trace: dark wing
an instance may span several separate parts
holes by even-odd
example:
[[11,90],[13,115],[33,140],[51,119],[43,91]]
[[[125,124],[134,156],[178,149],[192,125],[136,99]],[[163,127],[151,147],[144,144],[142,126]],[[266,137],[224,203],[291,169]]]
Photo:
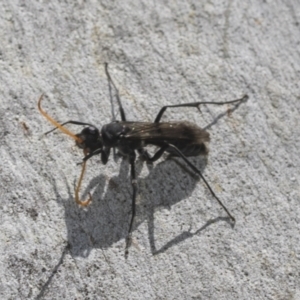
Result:
[[180,141],[189,143],[198,144],[209,141],[209,133],[192,123],[184,121],[186,122],[171,122],[159,123],[137,122],[119,122],[124,124],[128,129],[128,133],[127,131],[124,138],[134,140],[143,140],[149,143],[154,143],[158,141],[175,141],[180,142]]

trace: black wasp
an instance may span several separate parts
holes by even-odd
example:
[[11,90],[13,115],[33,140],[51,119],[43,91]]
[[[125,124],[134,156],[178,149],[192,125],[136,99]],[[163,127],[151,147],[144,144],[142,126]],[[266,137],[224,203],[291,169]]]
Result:
[[[70,120],[64,123],[60,124],[50,117],[41,107],[42,95],[39,100],[38,107],[40,111],[56,128],[46,133],[49,133],[57,128],[70,136],[76,141],[76,145],[84,151],[84,155],[81,174],[75,192],[75,199],[78,204],[85,206],[89,204],[91,200],[91,196],[89,193],[89,199],[85,201],[79,200],[79,191],[85,170],[86,161],[93,156],[100,154],[102,163],[106,165],[112,148],[117,148],[122,155],[128,157],[131,167],[131,182],[133,190],[132,201],[132,213],[126,243],[126,255],[131,242],[131,236],[133,224],[136,212],[136,202],[137,184],[135,171],[136,151],[148,162],[153,162],[159,159],[164,152],[181,157],[194,172],[199,175],[213,196],[223,208],[231,220],[235,223],[235,219],[214,192],[200,171],[186,158],[190,156],[206,155],[208,151],[206,144],[210,139],[209,133],[196,125],[187,121],[169,122],[159,122],[167,108],[188,107],[193,107],[198,108],[202,104],[209,104],[222,105],[226,104],[239,103],[248,99],[247,94],[239,99],[223,102],[197,102],[165,106],[161,108],[153,123],[147,122],[127,122],[124,110],[122,106],[118,91],[108,71],[108,66],[106,62],[105,71],[108,79],[116,91],[116,97],[118,102],[121,119],[121,121],[114,121],[103,126],[100,130],[92,124]],[[87,126],[80,133],[75,135],[63,126],[67,124],[71,124]],[[160,149],[151,157],[145,148],[148,145],[154,145]]]

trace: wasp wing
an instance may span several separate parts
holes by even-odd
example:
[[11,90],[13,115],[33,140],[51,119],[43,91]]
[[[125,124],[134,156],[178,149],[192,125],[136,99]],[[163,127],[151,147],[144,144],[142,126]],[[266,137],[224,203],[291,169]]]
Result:
[[188,143],[199,144],[209,141],[209,133],[192,123],[186,121],[184,122],[169,122],[159,123],[137,122],[122,122],[128,129],[125,135],[125,139],[138,140],[143,140],[149,143],[156,144],[157,141],[175,141],[180,142],[180,141]]

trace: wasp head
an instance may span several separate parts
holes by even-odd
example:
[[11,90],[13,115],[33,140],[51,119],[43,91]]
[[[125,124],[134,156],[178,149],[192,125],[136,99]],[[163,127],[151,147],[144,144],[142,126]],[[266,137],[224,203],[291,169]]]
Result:
[[103,144],[102,143],[102,139],[98,129],[94,126],[89,126],[84,128],[81,132],[81,133],[75,135],[82,141],[76,141],[76,144],[79,148],[84,149],[88,152],[86,153],[91,153],[98,149],[102,148]]

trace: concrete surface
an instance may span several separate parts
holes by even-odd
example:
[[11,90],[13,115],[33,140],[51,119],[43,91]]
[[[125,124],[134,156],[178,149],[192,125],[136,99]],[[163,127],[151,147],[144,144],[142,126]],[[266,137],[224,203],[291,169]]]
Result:
[[[0,2],[0,99],[1,159],[0,168],[1,222],[0,241],[0,299],[300,299],[300,247],[299,238],[300,210],[299,167],[300,131],[299,127],[300,97],[299,83],[300,69],[300,7],[298,1],[132,1],[10,1]],[[111,74],[119,90],[129,120],[151,121],[162,105],[199,101],[226,101],[248,94],[250,99],[231,112],[232,106],[221,107],[203,106],[201,115],[196,109],[169,110],[163,120],[191,120],[211,133],[210,151],[207,161],[200,158],[191,158],[192,163],[199,167],[217,194],[237,219],[235,227],[231,227],[224,212],[200,180],[189,172],[181,159],[166,160],[165,156],[151,167],[138,160],[137,167],[139,191],[137,213],[133,234],[133,242],[128,259],[124,258],[124,240],[129,225],[131,193],[128,161],[113,156],[105,167],[97,156],[89,162],[82,192],[85,196],[91,189],[94,201],[84,210],[74,203],[74,186],[79,176],[82,153],[65,134],[57,132],[44,137],[43,133],[52,127],[37,110],[37,99],[45,92],[44,109],[58,121],[75,120],[89,122],[100,127],[111,120],[112,108],[103,62],[108,62]],[[69,126],[76,134],[81,128]]]

